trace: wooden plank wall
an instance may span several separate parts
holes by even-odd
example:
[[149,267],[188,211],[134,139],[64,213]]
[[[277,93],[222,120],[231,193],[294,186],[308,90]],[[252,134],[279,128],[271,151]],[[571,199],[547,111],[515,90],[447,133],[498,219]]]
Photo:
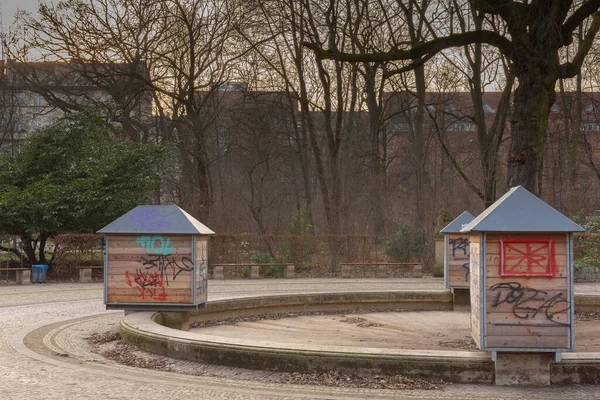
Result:
[[[569,349],[569,326],[570,290],[567,278],[567,254],[565,234],[518,235],[496,235],[488,234],[486,238],[486,348],[494,348]],[[528,242],[515,242],[506,249],[505,254],[506,260],[503,274],[501,268],[501,240],[510,241],[511,239],[524,240]],[[554,261],[550,248],[535,239],[553,239]],[[553,276],[536,276],[532,273],[541,274],[546,268]]]
[[208,276],[208,257],[207,236],[197,236],[196,239],[196,304],[201,304],[207,302]]
[[470,289],[471,309],[470,314],[471,334],[479,349],[482,349],[482,342],[480,325],[481,323],[481,288],[480,283],[481,279],[480,264],[480,234],[470,234],[469,239],[470,267]]
[[454,234],[448,234],[448,241],[446,250],[447,254],[446,276],[448,277],[448,288],[469,288],[469,270],[470,266],[469,261],[469,254],[470,250],[469,245],[469,234],[452,233]]
[[192,275],[193,271],[192,248],[192,236],[186,235],[149,235],[108,235],[107,260],[108,258],[106,287],[108,303],[192,303]]

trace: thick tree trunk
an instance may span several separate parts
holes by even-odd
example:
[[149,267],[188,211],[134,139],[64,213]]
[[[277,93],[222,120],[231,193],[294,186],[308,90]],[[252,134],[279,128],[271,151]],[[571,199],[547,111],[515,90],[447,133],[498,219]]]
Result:
[[541,192],[543,159],[550,109],[556,98],[555,86],[557,79],[557,60],[543,58],[544,63],[528,61],[516,66],[517,76],[519,84],[514,95],[514,102],[511,123],[511,142],[508,160],[508,187],[521,185],[533,193],[539,196]]
[[573,2],[549,1],[532,2],[530,6],[517,11],[507,20],[509,32],[513,38],[514,45],[513,66],[518,83],[515,93],[511,121],[511,143],[508,161],[508,187],[521,185],[538,196],[542,193],[543,162],[550,109],[556,100],[555,86],[560,75],[560,60],[559,49],[570,41],[561,27]]
[[196,165],[197,182],[198,182],[196,190],[199,196],[199,201],[197,217],[199,220],[205,223],[210,223],[210,213],[212,206],[212,187],[209,172],[205,158],[200,154],[195,157]]
[[40,234],[39,239],[38,237],[39,243],[39,260],[41,264],[48,264],[48,262],[46,258],[45,249],[48,237],[46,234]]
[[[294,132],[296,151],[300,165],[304,195],[304,205],[301,201],[299,192],[296,197],[298,216],[305,216],[308,227],[303,227],[303,229],[308,228],[309,234],[314,234],[313,207],[311,184],[311,168],[310,149],[306,124],[302,114],[297,114],[297,108],[298,104],[292,100],[292,93],[288,90],[288,96],[287,97],[290,102],[290,106],[289,110],[294,128]],[[292,169],[294,165],[292,162]]]
[[202,210],[200,206],[201,202],[197,183],[195,181],[195,173],[196,169],[194,165],[194,157],[185,149],[181,149],[181,168],[182,170],[179,182],[179,201],[182,208],[196,218],[203,222],[207,221],[201,218],[200,214]]
[[[181,160],[180,196],[180,206],[194,217],[204,223],[209,223],[210,212],[212,204],[212,187],[208,167],[207,157],[204,153],[206,146],[201,124],[200,117],[193,118],[189,117],[191,124],[179,124],[180,133],[179,148]],[[194,129],[193,124],[200,127]]]
[[367,63],[365,63],[365,80],[366,102],[369,115],[370,155],[370,180],[369,199],[371,211],[372,231],[376,238],[379,239],[385,234],[384,229],[384,218],[382,202],[382,194],[385,190],[385,180],[381,161],[380,150],[380,124],[381,108],[377,101],[377,93],[375,85],[376,72],[375,68]]
[[33,245],[33,239],[28,235],[23,235],[22,234],[21,239],[22,246],[28,261],[31,265],[37,263],[37,257],[36,259],[35,249]]

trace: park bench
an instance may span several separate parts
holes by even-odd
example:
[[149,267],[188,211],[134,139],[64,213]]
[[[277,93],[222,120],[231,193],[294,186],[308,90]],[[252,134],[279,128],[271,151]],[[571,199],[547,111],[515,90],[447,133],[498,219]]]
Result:
[[29,268],[1,268],[0,271],[0,276],[3,271],[15,271],[16,273],[16,283],[22,285],[31,283],[31,271],[32,271],[31,267],[27,267]]
[[225,279],[224,272],[224,268],[228,267],[237,268],[250,268],[250,279],[258,279],[260,278],[259,274],[261,266],[284,266],[284,278],[295,278],[295,268],[294,264],[280,263],[266,263],[260,264],[252,263],[254,264],[247,263],[245,264],[214,264],[213,279],[217,280],[221,280]]
[[397,263],[375,262],[369,263],[341,263],[342,273],[342,278],[350,278],[352,270],[357,267],[366,267],[375,266],[377,267],[376,276],[378,278],[384,278],[388,277],[388,267],[398,267],[405,268],[409,270],[413,278],[422,278],[422,263]]
[[91,283],[92,281],[92,270],[95,269],[103,269],[104,267],[103,265],[99,265],[97,266],[79,266],[79,282],[82,283]]

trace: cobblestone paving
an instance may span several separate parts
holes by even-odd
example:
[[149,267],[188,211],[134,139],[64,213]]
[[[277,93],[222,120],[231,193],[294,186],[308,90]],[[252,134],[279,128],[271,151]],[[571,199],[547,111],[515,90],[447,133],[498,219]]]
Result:
[[[41,399],[47,400],[70,399],[207,399],[278,399],[430,399],[600,399],[600,387],[583,385],[542,388],[506,388],[483,385],[448,385],[437,391],[406,390],[397,391],[336,388],[265,383],[257,379],[228,379],[205,376],[189,376],[117,365],[90,352],[84,339],[94,332],[117,324],[123,313],[104,311],[101,284],[42,284],[26,286],[0,285],[0,400]],[[442,279],[425,278],[421,279],[316,279],[240,281],[211,281],[209,299],[217,299],[274,294],[293,293],[398,290],[443,290]],[[576,284],[576,293],[600,293],[600,284]]]

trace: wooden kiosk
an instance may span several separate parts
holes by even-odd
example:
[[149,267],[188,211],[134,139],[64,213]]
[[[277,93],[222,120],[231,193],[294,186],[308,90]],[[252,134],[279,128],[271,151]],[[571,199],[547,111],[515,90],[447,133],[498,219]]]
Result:
[[177,311],[189,311],[204,307],[207,299],[208,236],[215,233],[176,205],[164,205],[162,206],[138,206],[100,230],[104,237],[105,250],[104,275],[105,288],[104,299],[107,309]]
[[471,333],[478,347],[491,353],[496,365],[496,384],[550,384],[550,361],[560,361],[561,352],[574,351],[573,232],[582,232],[582,228],[540,199],[519,185],[513,188],[460,231],[470,234],[470,261]]
[[460,230],[473,220],[474,216],[467,211],[465,211],[439,232],[444,234],[444,269],[445,285],[453,294],[453,305],[455,310],[468,310],[470,301],[469,294],[469,234],[460,233]]

